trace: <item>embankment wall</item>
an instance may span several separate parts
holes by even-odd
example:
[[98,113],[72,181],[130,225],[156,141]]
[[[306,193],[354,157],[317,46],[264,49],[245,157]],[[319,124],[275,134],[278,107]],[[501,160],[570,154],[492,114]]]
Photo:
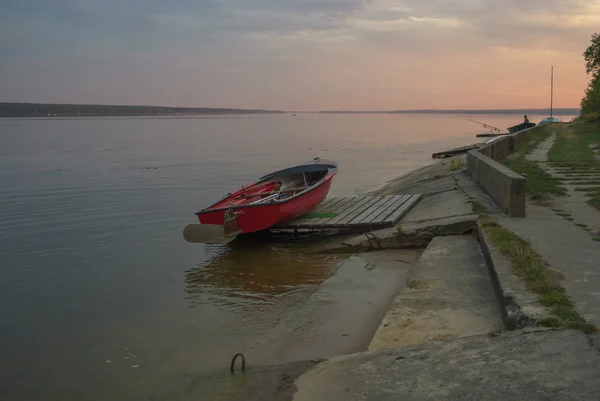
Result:
[[525,205],[526,194],[525,189],[526,178],[516,173],[499,162],[504,159],[515,151],[532,136],[537,135],[542,128],[538,126],[501,137],[489,144],[483,146],[478,149],[469,151],[467,155],[467,173],[480,188],[508,215],[518,217],[526,217]]

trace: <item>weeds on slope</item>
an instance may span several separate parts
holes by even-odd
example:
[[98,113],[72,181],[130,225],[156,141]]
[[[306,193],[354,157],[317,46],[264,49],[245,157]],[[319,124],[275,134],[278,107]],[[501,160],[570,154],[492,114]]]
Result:
[[551,269],[541,256],[533,248],[530,242],[523,239],[513,232],[500,225],[488,216],[480,216],[479,220],[481,225],[490,238],[492,242],[507,258],[511,263],[513,272],[524,281],[528,289],[538,295],[538,301],[549,309],[553,317],[543,320],[540,324],[551,327],[578,329],[590,334],[596,332],[597,328],[588,322],[575,310],[574,303],[560,282],[563,278],[561,274]]

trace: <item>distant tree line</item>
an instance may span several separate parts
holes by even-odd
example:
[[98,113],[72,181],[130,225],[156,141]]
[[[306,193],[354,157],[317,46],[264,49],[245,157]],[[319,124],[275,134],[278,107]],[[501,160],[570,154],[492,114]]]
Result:
[[[486,114],[509,115],[519,114],[536,115],[545,115],[549,114],[550,110],[549,108],[544,108],[542,109],[454,109],[431,109],[409,110],[375,111],[362,111],[358,110],[354,111],[320,111],[321,114],[463,114],[467,115],[474,114]],[[554,113],[558,115],[569,116],[577,116],[580,110],[577,108],[554,108]]]
[[263,114],[284,113],[280,111],[264,110],[229,109],[223,108],[195,108],[173,107],[147,106],[92,105],[72,104],[51,104],[29,103],[0,103],[0,117],[75,117],[98,116],[170,116],[179,115],[252,114]]
[[591,43],[583,54],[586,62],[586,71],[590,78],[585,94],[581,102],[581,116],[587,121],[600,121],[600,34],[596,33],[592,35]]

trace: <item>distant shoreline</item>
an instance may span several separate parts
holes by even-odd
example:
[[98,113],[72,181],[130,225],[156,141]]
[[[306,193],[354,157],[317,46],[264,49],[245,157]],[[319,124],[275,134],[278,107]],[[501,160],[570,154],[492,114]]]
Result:
[[[531,115],[550,115],[550,108],[546,109],[471,109],[441,110],[432,109],[410,110],[375,111],[320,111],[319,114],[474,114],[489,114],[512,115],[516,114]],[[577,108],[555,108],[553,111],[553,115],[569,115],[578,116],[581,110]]]
[[[444,110],[429,109],[413,110],[365,111],[335,111],[329,110],[309,112],[274,110],[217,108],[176,107],[154,106],[63,104],[29,103],[6,103],[0,103],[0,118],[55,117],[132,117],[151,116],[155,117],[166,116],[199,116],[277,114],[289,114],[293,113],[304,114],[453,114],[476,115],[489,114],[506,115],[510,114],[545,115],[550,115],[550,109],[478,109]],[[553,115],[578,116],[580,111],[578,108],[557,108],[553,110]]]
[[278,114],[284,114],[284,111],[270,110],[248,109],[208,108],[175,107],[153,106],[103,105],[65,104],[23,103],[0,103],[0,118],[55,117],[132,117],[151,116],[155,117],[166,116],[198,116],[221,115]]

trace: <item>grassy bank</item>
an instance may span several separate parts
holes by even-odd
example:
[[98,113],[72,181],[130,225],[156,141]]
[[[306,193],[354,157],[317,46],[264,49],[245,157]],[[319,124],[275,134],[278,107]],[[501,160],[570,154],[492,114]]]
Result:
[[561,196],[566,194],[567,190],[561,185],[561,181],[553,177],[545,171],[535,162],[527,160],[523,156],[519,156],[505,163],[507,167],[527,178],[525,186],[527,195],[533,200],[542,205],[548,205],[551,200],[556,196]]
[[548,162],[555,166],[563,168],[568,168],[573,171],[586,171],[600,169],[600,162],[597,161],[594,153],[590,145],[600,145],[600,126],[593,124],[589,124],[578,122],[564,127],[558,131],[556,141],[548,153]]
[[567,193],[566,189],[562,186],[560,180],[553,177],[545,171],[535,162],[526,159],[526,155],[534,151],[539,145],[542,142],[549,138],[552,133],[559,128],[554,124],[550,124],[541,127],[530,135],[519,142],[515,153],[511,157],[506,160],[504,164],[512,170],[526,177],[526,192],[530,198],[540,204],[548,205],[550,200],[556,196],[561,196]]
[[600,125],[581,122],[577,122],[563,128],[557,135],[557,140],[548,153],[548,163],[565,175],[565,181],[569,180],[572,184],[579,185],[588,185],[575,189],[586,193],[588,197],[588,204],[600,211],[600,188],[597,179],[600,175],[600,162],[598,159],[600,156]]
[[549,309],[553,317],[540,322],[545,326],[578,329],[590,334],[597,331],[595,326],[586,322],[584,318],[578,314],[574,307],[574,303],[560,283],[563,277],[558,272],[551,270],[543,259],[532,247],[530,243],[509,230],[501,226],[488,216],[482,215],[479,219],[481,226],[490,237],[492,242],[507,258],[511,263],[514,274],[523,280],[528,289],[538,295],[538,301]]

